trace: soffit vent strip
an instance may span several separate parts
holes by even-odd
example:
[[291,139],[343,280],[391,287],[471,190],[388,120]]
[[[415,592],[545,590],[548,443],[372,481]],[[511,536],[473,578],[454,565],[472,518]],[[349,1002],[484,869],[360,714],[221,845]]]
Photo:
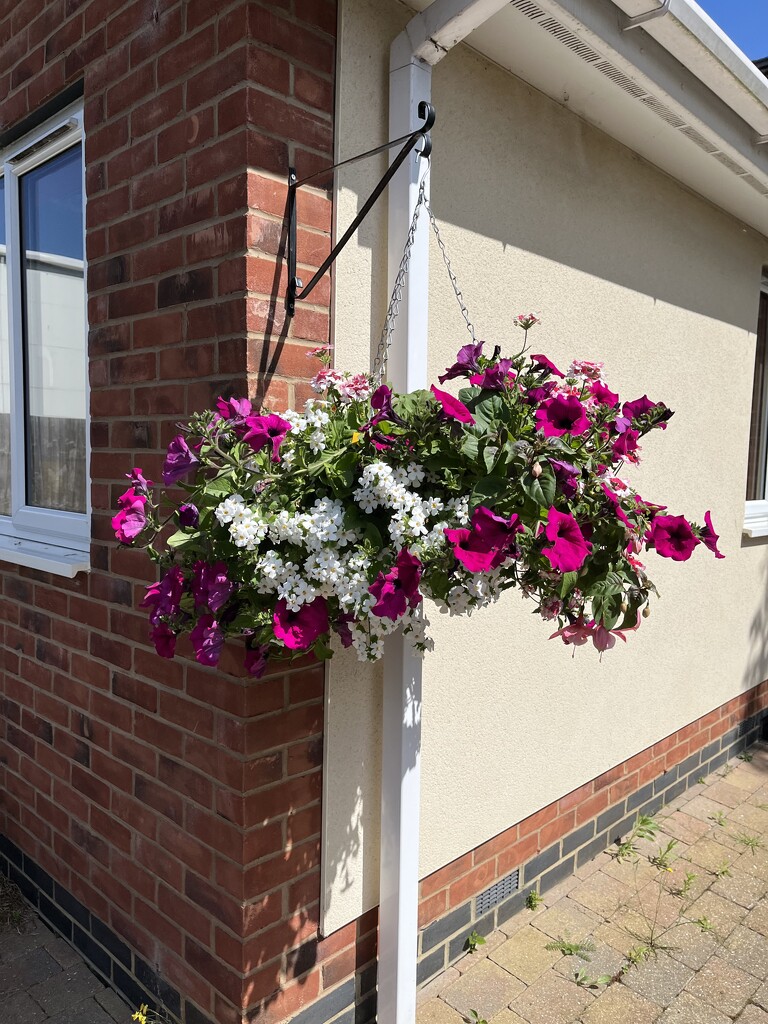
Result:
[[728,155],[720,151],[719,147],[695,128],[689,125],[656,97],[640,86],[551,15],[546,13],[531,0],[510,0],[510,5],[540,26],[566,46],[586,63],[592,66],[633,98],[638,99],[659,118],[678,131],[705,152],[764,196],[768,197],[768,182],[761,182]]

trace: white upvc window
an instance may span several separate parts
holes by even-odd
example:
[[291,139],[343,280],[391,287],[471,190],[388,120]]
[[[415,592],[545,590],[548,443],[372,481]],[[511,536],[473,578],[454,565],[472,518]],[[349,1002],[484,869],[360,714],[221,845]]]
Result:
[[0,151],[0,560],[71,576],[89,567],[90,524],[89,461],[89,400],[87,378],[87,327],[85,277],[85,203],[82,108],[77,104]]
[[746,503],[744,531],[750,537],[768,536],[768,277],[764,273],[760,295],[757,331],[750,432]]

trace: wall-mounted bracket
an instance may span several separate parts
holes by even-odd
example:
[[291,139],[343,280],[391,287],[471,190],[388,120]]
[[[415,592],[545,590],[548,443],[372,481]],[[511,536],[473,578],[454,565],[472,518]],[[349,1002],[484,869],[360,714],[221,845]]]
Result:
[[[288,181],[288,231],[287,246],[288,284],[286,298],[286,311],[288,316],[294,316],[296,300],[306,298],[335,260],[369,212],[392,178],[419,140],[423,139],[422,148],[418,151],[420,157],[428,157],[431,151],[431,140],[429,133],[435,122],[436,114],[434,108],[423,100],[419,105],[418,113],[425,122],[412,133],[316,172],[298,181],[294,168],[289,168]],[[298,187],[321,175],[387,150],[403,142],[402,148],[353,221],[306,286],[296,275],[296,191]]]
[[647,22],[664,16],[669,12],[671,0],[663,0],[660,6],[644,13],[633,17],[626,17],[622,18],[622,31],[627,31],[638,27]]

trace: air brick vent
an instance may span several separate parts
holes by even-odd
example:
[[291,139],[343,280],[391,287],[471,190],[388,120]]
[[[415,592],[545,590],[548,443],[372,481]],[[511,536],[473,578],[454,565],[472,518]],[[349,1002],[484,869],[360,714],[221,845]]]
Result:
[[495,883],[476,897],[476,917],[481,917],[519,889],[519,868]]

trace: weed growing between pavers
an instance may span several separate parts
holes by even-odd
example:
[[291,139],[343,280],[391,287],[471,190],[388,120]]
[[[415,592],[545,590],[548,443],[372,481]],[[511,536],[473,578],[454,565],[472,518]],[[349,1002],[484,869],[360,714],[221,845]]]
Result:
[[0,932],[8,930],[23,931],[29,919],[29,910],[18,887],[4,876],[0,876]]

